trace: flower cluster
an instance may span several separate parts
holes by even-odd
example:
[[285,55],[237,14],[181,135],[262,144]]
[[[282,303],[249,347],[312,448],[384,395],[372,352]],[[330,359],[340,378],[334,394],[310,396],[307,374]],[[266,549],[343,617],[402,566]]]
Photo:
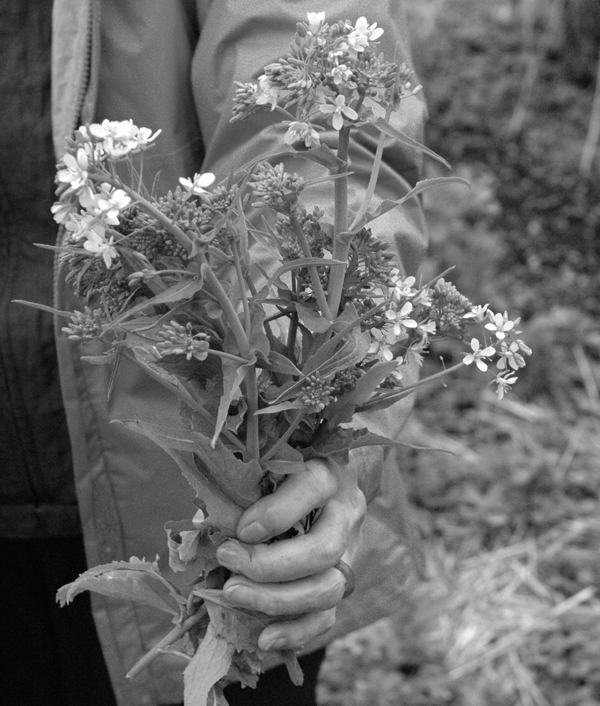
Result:
[[307,13],[307,21],[298,24],[296,36],[289,55],[265,67],[265,72],[256,83],[237,83],[232,121],[242,119],[259,109],[281,111],[289,120],[284,140],[288,144],[301,142],[307,147],[320,145],[319,130],[324,122],[329,123],[336,132],[347,126],[358,126],[373,115],[369,100],[385,107],[396,106],[401,99],[417,92],[419,87],[412,88],[410,80],[412,74],[407,66],[384,61],[375,51],[383,29],[361,17],[353,24],[348,21],[329,24],[325,21],[325,12]]

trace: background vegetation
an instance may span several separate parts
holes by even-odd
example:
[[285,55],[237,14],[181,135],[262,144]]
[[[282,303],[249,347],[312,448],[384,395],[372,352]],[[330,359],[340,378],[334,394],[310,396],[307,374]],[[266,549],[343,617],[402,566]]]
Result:
[[[410,443],[449,449],[450,453],[405,451],[400,459],[427,559],[427,575],[401,613],[331,645],[321,678],[320,701],[323,706],[588,706],[600,704],[600,192],[598,145],[600,134],[600,2],[596,0],[408,0],[415,64],[431,110],[426,143],[452,163],[455,172],[471,181],[472,191],[448,186],[425,201],[432,241],[425,276],[456,264],[451,280],[472,300],[522,317],[523,338],[535,351],[514,393],[500,402],[471,372],[454,379],[446,389],[433,385],[422,392],[404,438]],[[426,365],[451,364],[460,354],[450,346],[439,346]]]

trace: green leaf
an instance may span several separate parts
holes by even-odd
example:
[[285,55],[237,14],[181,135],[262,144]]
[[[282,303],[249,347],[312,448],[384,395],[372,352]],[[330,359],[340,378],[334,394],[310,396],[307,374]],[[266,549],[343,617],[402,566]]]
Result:
[[256,415],[274,414],[292,409],[303,409],[306,405],[300,400],[293,400],[291,401],[285,401],[280,403],[267,406],[256,411]]
[[251,371],[256,361],[255,355],[253,359],[247,363],[242,365],[235,361],[224,358],[221,359],[223,378],[223,392],[220,400],[215,427],[211,444],[215,445],[227,418],[230,406],[240,391],[240,387],[247,374]]
[[200,470],[194,461],[193,455],[173,447],[172,440],[164,435],[161,427],[137,420],[119,420],[124,426],[148,437],[164,450],[175,460],[185,478],[197,494],[198,499],[203,509],[208,517],[206,523],[219,529],[228,537],[236,537],[235,528],[244,510],[236,503],[219,487],[215,481]]
[[355,411],[356,407],[365,402],[370,398],[373,392],[398,366],[397,361],[377,362],[357,380],[354,389],[342,394],[337,400],[326,407],[322,416],[328,420],[330,427],[334,427],[342,423],[351,422]]
[[295,307],[301,322],[311,333],[325,333],[331,326],[331,322],[325,317],[321,315],[316,311],[297,302],[296,302]]
[[120,561],[94,567],[84,572],[74,581],[60,588],[57,593],[57,599],[62,606],[71,602],[76,595],[87,590],[111,597],[140,602],[149,605],[175,616],[179,615],[178,603],[177,598],[179,594],[177,588],[164,578],[159,570],[157,562],[148,562],[132,557],[128,562]]
[[299,258],[289,262],[281,266],[272,274],[267,283],[266,286],[270,287],[286,272],[311,266],[322,266],[343,265],[341,261],[330,258],[323,258],[311,257],[309,258]]
[[223,491],[238,505],[243,508],[248,507],[261,497],[261,484],[264,472],[258,461],[254,460],[244,462],[236,457],[219,439],[214,446],[207,437],[198,433],[195,437],[196,449],[200,462],[205,465],[212,478]]
[[450,170],[452,166],[442,157],[425,146],[392,126],[383,117],[378,117],[369,122],[381,132],[395,139],[402,144],[425,154],[440,162]]
[[413,189],[408,192],[401,198],[397,200],[386,199],[380,202],[379,206],[372,212],[368,212],[357,225],[356,228],[362,228],[368,223],[403,204],[408,200],[429,189],[443,184],[452,183],[462,183],[469,186],[469,182],[461,177],[440,177],[438,178],[426,179],[418,182]]
[[269,361],[271,369],[276,372],[282,373],[286,375],[299,377],[303,376],[301,372],[289,358],[275,351],[271,351],[269,355]]
[[118,327],[119,324],[134,315],[145,310],[149,307],[177,302],[183,300],[188,300],[192,298],[194,294],[202,289],[204,285],[203,279],[194,277],[193,279],[188,279],[179,282],[157,295],[138,304],[128,309],[113,320],[106,330]]
[[235,649],[233,645],[217,633],[212,623],[209,623],[206,633],[198,649],[184,671],[184,701],[186,706],[218,706],[223,703],[222,694],[215,690],[215,686],[229,671]]

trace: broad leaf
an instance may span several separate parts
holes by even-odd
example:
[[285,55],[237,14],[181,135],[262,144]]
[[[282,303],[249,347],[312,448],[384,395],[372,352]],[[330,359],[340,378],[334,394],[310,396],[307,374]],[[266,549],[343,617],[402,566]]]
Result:
[[128,428],[145,435],[166,451],[168,455],[175,460],[185,478],[195,491],[200,505],[208,517],[206,524],[220,529],[226,536],[235,537],[235,528],[243,512],[242,508],[223,492],[213,479],[201,472],[194,461],[193,455],[173,448],[169,445],[169,441],[162,436],[157,425],[150,425],[136,419],[120,421]]
[[233,645],[217,633],[211,621],[208,626],[206,633],[196,653],[184,671],[184,698],[185,706],[216,706],[225,703],[222,698],[222,694],[216,694],[214,688],[218,681],[227,675],[230,667],[235,649]]
[[325,317],[321,315],[316,311],[297,302],[295,305],[296,310],[298,313],[301,323],[312,333],[325,333],[331,326],[331,322]]
[[57,593],[57,599],[62,606],[72,601],[75,596],[84,591],[88,590],[108,596],[145,603],[175,616],[179,615],[176,598],[179,594],[176,588],[161,575],[157,562],[148,562],[132,557],[128,562],[120,561],[94,567],[81,574],[76,580],[60,588]]

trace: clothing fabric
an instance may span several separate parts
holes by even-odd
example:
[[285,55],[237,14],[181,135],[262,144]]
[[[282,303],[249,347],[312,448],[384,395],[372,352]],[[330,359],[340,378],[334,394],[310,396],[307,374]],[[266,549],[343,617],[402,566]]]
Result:
[[[178,177],[209,170],[224,178],[231,169],[281,145],[283,130],[269,113],[231,126],[229,120],[235,80],[255,78],[263,66],[286,52],[297,21],[314,9],[309,2],[294,0],[210,1],[116,0],[55,0],[53,52],[53,134],[57,158],[63,154],[64,140],[79,122],[131,119],[138,125],[163,130],[155,149],[145,155],[144,173],[150,184],[158,174],[159,191],[176,185]],[[135,556],[152,558],[165,543],[163,526],[166,520],[189,518],[194,511],[193,494],[170,459],[152,443],[109,420],[142,417],[172,426],[178,423],[178,401],[164,389],[128,363],[120,364],[110,400],[106,394],[110,370],[80,361],[80,349],[57,330],[62,390],[70,429],[77,491],[89,565]],[[327,636],[308,645],[305,651],[312,652],[329,640],[393,612],[402,602],[407,587],[415,576],[415,564],[407,549],[406,506],[394,454],[378,448],[353,452],[351,461],[360,469],[362,487],[370,504],[354,569],[358,579],[355,593],[339,605],[336,626]],[[134,681],[125,682],[123,675],[170,627],[155,611],[136,604],[94,597],[95,619],[120,706],[152,706],[181,700],[180,664],[161,656]],[[378,220],[378,232],[388,238],[406,274],[415,271],[424,247],[424,224],[417,201]],[[389,144],[380,181],[380,197],[399,198],[418,177],[420,163],[415,153]],[[398,41],[400,61],[409,58],[402,5],[396,0],[385,0],[370,8],[369,19],[385,29],[383,48],[392,56]],[[366,182],[375,139],[367,135],[351,145],[354,186]],[[404,402],[369,419],[368,425],[378,433],[397,435],[411,405]],[[394,119],[398,128],[419,139],[425,111],[421,99],[412,97]],[[329,19],[360,17],[365,10],[358,0],[328,0],[321,4]],[[77,305],[58,272],[56,306],[64,310]],[[307,203],[326,206],[329,195],[323,188],[307,195]],[[324,139],[334,146],[335,134],[326,134]],[[294,163],[293,170],[312,175]],[[86,353],[100,352],[91,344]]]
[[81,535],[74,484],[69,440],[59,381],[52,320],[47,313],[12,302],[16,299],[32,301],[51,306],[53,298],[53,253],[32,244],[55,245],[56,227],[50,212],[54,197],[55,158],[53,153],[50,108],[50,53],[52,0],[40,0],[24,3],[19,0],[4,0],[0,8],[0,203],[0,538],[34,538]]

